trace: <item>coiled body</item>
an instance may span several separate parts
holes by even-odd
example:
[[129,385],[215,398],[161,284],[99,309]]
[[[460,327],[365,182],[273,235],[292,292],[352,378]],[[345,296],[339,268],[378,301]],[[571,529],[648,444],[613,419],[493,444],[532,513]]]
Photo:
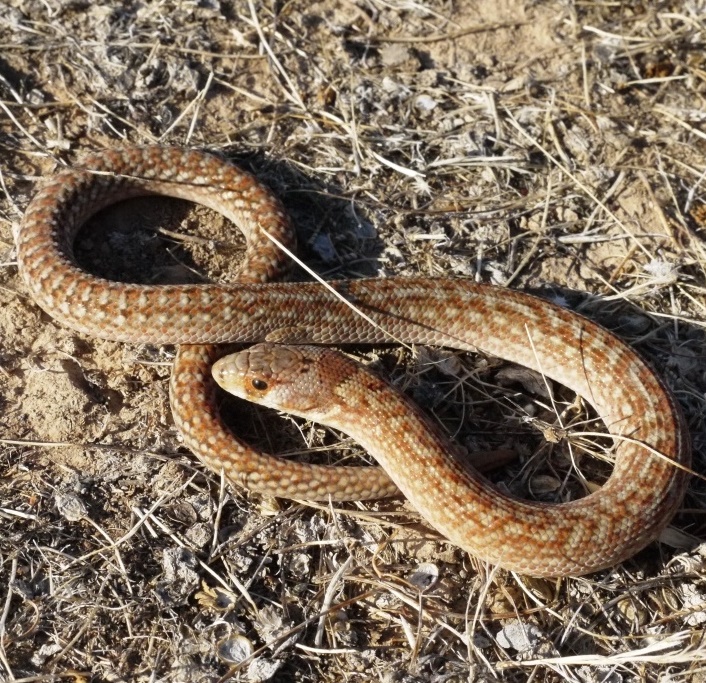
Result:
[[[318,283],[244,283],[229,285],[136,285],[108,282],[84,272],[74,261],[71,245],[79,226],[100,208],[126,197],[161,193],[200,202],[233,219],[246,232],[251,280],[266,280],[281,270],[281,257],[262,235],[264,230],[287,243],[289,226],[280,204],[250,175],[208,154],[171,148],[122,148],[85,157],[77,169],[63,171],[46,183],[29,206],[18,235],[18,258],[21,272],[36,302],[56,319],[81,332],[119,341],[194,345],[270,341],[317,344],[418,343],[481,351],[532,368],[571,388],[592,404],[611,432],[619,435],[614,472],[601,491],[563,505],[546,505],[505,497],[479,475],[460,485],[451,457],[424,466],[430,477],[422,495],[411,494],[419,510],[443,511],[451,495],[464,518],[452,520],[454,541],[486,560],[523,573],[552,576],[587,573],[622,561],[654,539],[671,518],[682,500],[687,475],[674,464],[690,465],[690,444],[680,411],[664,383],[633,350],[608,331],[572,312],[523,293],[480,285],[462,279],[396,278],[330,282],[339,295],[376,323],[372,324]],[[395,489],[380,475],[344,473],[340,490],[337,469],[280,463],[254,455],[228,453],[228,432],[217,433],[218,421],[197,412],[213,404],[205,399],[195,413],[192,401],[179,400],[180,376],[173,379],[178,422],[188,443],[210,467],[251,488],[279,496],[341,499],[385,495]],[[207,363],[214,357],[205,352],[198,363]],[[203,380],[203,370],[196,369],[192,378]]]

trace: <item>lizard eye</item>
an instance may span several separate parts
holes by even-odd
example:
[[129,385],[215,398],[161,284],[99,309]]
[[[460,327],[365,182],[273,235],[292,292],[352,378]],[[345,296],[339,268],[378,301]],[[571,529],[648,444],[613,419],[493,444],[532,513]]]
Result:
[[253,379],[251,383],[254,389],[259,390],[257,391],[262,391],[266,390],[268,386],[267,382],[261,379]]

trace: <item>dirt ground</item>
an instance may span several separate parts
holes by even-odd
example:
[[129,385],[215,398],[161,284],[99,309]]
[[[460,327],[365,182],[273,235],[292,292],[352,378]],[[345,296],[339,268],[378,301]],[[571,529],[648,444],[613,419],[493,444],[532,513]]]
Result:
[[[185,450],[169,413],[168,384],[174,348],[103,341],[73,332],[38,309],[18,276],[13,234],[40,180],[86,151],[128,142],[210,148],[254,172],[282,199],[297,228],[301,259],[325,278],[398,275],[457,276],[542,293],[607,326],[636,348],[661,372],[684,410],[694,444],[694,470],[705,475],[706,317],[706,3],[701,0],[662,3],[354,0],[89,2],[82,0],[8,0],[0,6],[0,440],[0,680],[151,681],[627,681],[704,681],[706,604],[705,485],[694,476],[681,510],[659,541],[613,569],[581,578],[538,580],[489,567],[437,537],[403,500],[330,505],[269,499],[229,487]],[[576,498],[605,480],[606,464],[587,452],[604,452],[607,441],[581,436],[582,417],[571,434],[560,434],[541,380],[495,359],[428,349],[383,348],[358,353],[418,401],[467,449],[513,449],[518,458],[491,476],[515,494],[552,503]],[[225,219],[176,199],[139,199],[105,210],[78,236],[77,257],[88,270],[113,279],[135,282],[228,280],[235,276],[242,240]],[[317,462],[368,461],[352,440],[327,429],[223,399],[225,412],[238,432],[267,451]]]

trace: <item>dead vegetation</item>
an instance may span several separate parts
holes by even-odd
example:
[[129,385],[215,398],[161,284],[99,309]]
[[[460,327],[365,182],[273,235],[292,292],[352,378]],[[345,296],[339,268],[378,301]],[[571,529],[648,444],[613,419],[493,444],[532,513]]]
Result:
[[[249,681],[704,681],[704,484],[696,479],[665,538],[617,568],[579,579],[535,580],[486,567],[436,538],[403,503],[325,505],[265,500],[228,488],[181,448],[168,412],[167,385],[172,349],[135,348],[78,336],[40,313],[17,278],[12,233],[39,179],[83,149],[109,147],[119,141],[199,146],[219,150],[255,171],[283,198],[297,225],[304,260],[326,278],[400,274],[463,275],[560,299],[614,330],[645,354],[663,373],[683,407],[694,439],[695,471],[704,471],[704,311],[706,7],[702,1],[653,3],[385,2],[379,0],[106,2],[11,0],[0,7],[0,182],[1,192],[0,349],[0,572],[0,678],[4,680]],[[510,447],[521,457],[494,477],[515,492],[544,500],[566,500],[602,480],[601,464],[582,454],[606,447],[580,435],[597,427],[566,408],[578,432],[566,439],[533,378],[488,360],[422,350],[415,359],[385,349],[368,356],[439,418],[468,449]],[[175,202],[141,200],[110,213],[80,240],[79,253],[86,266],[109,277],[139,281],[183,279],[195,268],[208,278],[232,277],[238,240],[219,216]],[[234,406],[242,432],[274,452],[320,459],[363,457],[352,443],[319,427]]]

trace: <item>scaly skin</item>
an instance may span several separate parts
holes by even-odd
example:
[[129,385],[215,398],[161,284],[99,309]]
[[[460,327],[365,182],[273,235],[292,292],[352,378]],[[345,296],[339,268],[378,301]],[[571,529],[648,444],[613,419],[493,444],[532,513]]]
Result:
[[[572,389],[592,404],[617,439],[615,470],[602,490],[576,501],[559,505],[545,505],[504,497],[481,476],[461,472],[447,452],[421,458],[403,438],[410,428],[393,407],[394,420],[362,421],[355,431],[372,451],[380,441],[395,452],[389,473],[426,517],[458,544],[482,558],[515,571],[538,576],[579,575],[619,563],[656,538],[681,503],[687,475],[674,464],[690,466],[691,449],[682,415],[670,391],[639,355],[610,332],[576,314],[529,295],[457,279],[397,278],[331,282],[333,289],[376,323],[372,325],[318,283],[261,283],[282,271],[282,259],[262,234],[262,229],[290,245],[288,221],[278,201],[252,176],[206,153],[161,147],[127,147],[85,156],[74,169],[64,170],[48,181],[29,205],[17,237],[19,269],[35,301],[59,321],[83,333],[120,341],[195,345],[272,341],[300,344],[373,344],[397,342],[439,345],[465,350],[478,350],[534,369]],[[99,209],[126,197],[160,193],[202,203],[231,218],[246,232],[251,281],[229,285],[134,285],[110,282],[87,274],[76,265],[71,246],[78,227]],[[208,396],[196,406],[183,396],[185,378],[177,373],[172,382],[172,402],[186,440],[207,465],[254,490],[285,497],[348,499],[389,495],[396,489],[388,480],[365,468],[323,468],[278,461],[247,451],[233,453],[230,433],[216,429]],[[207,383],[205,368],[216,351],[194,347],[195,357],[180,369],[192,370],[192,380]],[[413,476],[394,465],[404,452]],[[378,428],[390,422],[400,423],[390,434]]]

